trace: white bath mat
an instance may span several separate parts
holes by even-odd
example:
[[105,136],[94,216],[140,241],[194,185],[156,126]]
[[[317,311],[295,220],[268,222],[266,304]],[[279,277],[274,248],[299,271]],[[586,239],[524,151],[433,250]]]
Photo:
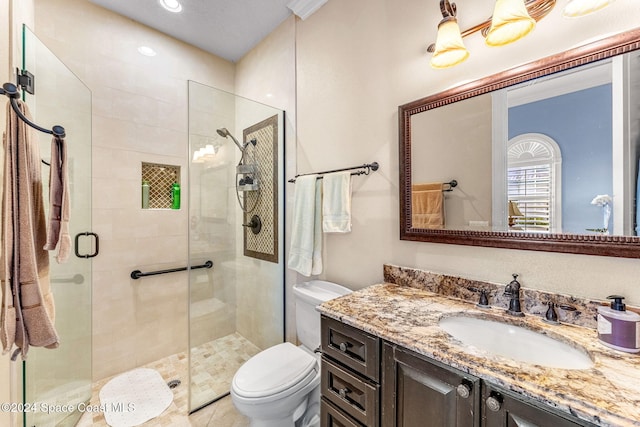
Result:
[[160,375],[156,370],[145,368],[137,368],[115,377],[102,387],[99,394],[101,407],[108,425],[114,427],[126,427],[137,426],[161,414],[173,402],[173,393]]

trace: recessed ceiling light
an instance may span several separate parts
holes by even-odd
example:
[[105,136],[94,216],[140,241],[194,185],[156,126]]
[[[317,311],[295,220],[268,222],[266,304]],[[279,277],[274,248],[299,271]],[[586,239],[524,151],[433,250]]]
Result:
[[182,11],[182,7],[181,3],[177,0],[160,0],[160,4],[167,10],[171,12],[177,13]]
[[148,57],[156,56],[156,54],[155,50],[147,46],[141,46],[137,49],[139,53],[145,56],[150,56]]

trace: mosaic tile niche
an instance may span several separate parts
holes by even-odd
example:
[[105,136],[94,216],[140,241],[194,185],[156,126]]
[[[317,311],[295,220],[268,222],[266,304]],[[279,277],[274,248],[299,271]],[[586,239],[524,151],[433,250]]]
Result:
[[171,209],[172,200],[171,191],[173,183],[176,182],[180,185],[180,167],[176,166],[160,164],[148,163],[142,162],[141,183],[147,182],[149,186],[149,196],[148,209]]

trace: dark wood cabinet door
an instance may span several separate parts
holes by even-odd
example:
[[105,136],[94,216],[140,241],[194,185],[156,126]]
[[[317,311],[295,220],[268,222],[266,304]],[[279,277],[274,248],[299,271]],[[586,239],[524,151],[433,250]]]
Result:
[[482,397],[483,399],[483,427],[567,427],[592,426],[592,424],[558,414],[552,412],[537,405],[532,402],[528,403],[514,394],[485,383],[483,389]]
[[387,427],[478,427],[480,423],[479,399],[480,393],[480,380],[474,377],[407,350],[385,343],[383,347],[382,396],[382,426]]

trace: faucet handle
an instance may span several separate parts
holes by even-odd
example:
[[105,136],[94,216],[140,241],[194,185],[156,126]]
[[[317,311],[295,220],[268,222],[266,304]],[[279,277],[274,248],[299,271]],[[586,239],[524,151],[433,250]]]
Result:
[[558,317],[555,309],[556,307],[566,311],[577,311],[577,308],[573,306],[564,304],[557,304],[550,300],[547,303],[548,309],[545,315],[544,321],[548,323],[555,324],[559,324]]
[[469,290],[480,293],[479,301],[476,305],[480,308],[488,308],[490,307],[488,302],[487,291],[486,289],[469,287]]
[[547,301],[548,308],[545,314],[545,319],[544,319],[547,323],[558,324],[558,317],[556,312],[555,309],[556,304],[552,301]]

